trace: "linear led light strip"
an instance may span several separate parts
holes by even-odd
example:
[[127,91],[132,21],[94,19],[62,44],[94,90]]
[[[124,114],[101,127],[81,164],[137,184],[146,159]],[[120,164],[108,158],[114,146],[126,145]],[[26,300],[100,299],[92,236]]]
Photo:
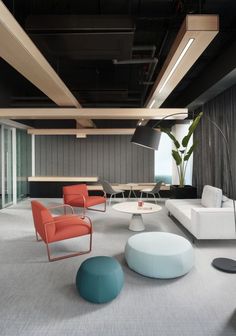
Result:
[[154,99],[149,107],[150,108],[152,108],[155,103],[155,99]]
[[179,64],[190,47],[194,41],[194,38],[190,38],[188,42],[178,58],[176,62],[170,72],[160,89],[159,92],[160,93],[161,93],[163,89],[176,69]]
[[[178,58],[176,62],[171,70],[169,74],[165,80],[158,93],[162,93],[161,92],[167,83],[174,72],[184,56],[192,44],[194,40],[194,38],[190,38],[188,42]],[[150,108],[152,108],[155,103],[155,99],[154,99],[149,107]]]

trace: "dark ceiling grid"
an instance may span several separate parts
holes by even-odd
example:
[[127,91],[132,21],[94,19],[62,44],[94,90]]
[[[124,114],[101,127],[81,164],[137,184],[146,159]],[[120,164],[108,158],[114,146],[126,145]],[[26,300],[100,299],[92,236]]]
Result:
[[[163,106],[168,107],[174,107],[178,99],[199,76],[207,67],[224,49],[234,39],[235,31],[235,24],[236,0],[204,0],[200,1],[188,0],[91,0],[87,1],[69,0],[5,0],[4,2],[12,12],[20,24],[27,30],[26,24],[30,18],[34,21],[37,15],[58,15],[58,26],[64,26],[59,22],[63,15],[95,15],[100,16],[121,15],[134,20],[135,27],[132,45],[129,46],[131,55],[127,59],[157,58],[156,64],[151,61],[144,64],[137,62],[133,64],[115,64],[112,56],[104,55],[97,59],[88,54],[83,57],[71,58],[63,52],[63,45],[58,42],[53,43],[47,38],[38,41],[36,35],[29,31],[29,33],[41,51],[75,95],[81,102],[83,107],[142,107],[156,77],[161,68],[183,19],[187,13],[218,13],[220,17],[220,34],[207,49],[166,101]],[[10,79],[12,84],[10,106],[17,107],[51,107],[55,105],[31,84],[15,71],[11,71]],[[61,33],[61,40],[69,48],[68,41],[73,34],[69,32],[58,32],[58,39]],[[131,50],[134,47],[144,47],[157,49],[153,54],[148,50]],[[119,41],[120,48],[123,40],[123,47],[127,46],[128,40],[124,41],[123,36]],[[75,33],[83,35],[84,27],[79,27]],[[110,125],[115,126],[123,122],[112,120]],[[130,125],[135,122],[123,121],[124,126]],[[114,33],[114,27],[107,30],[107,34]],[[98,126],[102,126],[103,121],[96,121]],[[104,121],[104,125],[108,126],[110,121]],[[109,39],[106,44],[109,48]]]

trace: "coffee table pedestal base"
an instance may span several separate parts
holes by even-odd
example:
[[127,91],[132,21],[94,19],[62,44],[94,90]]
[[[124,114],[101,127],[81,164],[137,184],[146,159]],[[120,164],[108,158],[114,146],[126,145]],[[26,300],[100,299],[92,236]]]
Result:
[[143,223],[142,215],[140,214],[133,214],[130,222],[129,229],[129,230],[139,232],[137,231],[141,231],[145,230],[145,227]]

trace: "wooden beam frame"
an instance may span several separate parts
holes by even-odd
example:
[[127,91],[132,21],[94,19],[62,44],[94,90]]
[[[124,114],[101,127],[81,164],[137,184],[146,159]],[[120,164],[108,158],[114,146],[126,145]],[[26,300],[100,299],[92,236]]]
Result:
[[146,106],[150,108],[159,108],[174,89],[192,66],[219,32],[219,17],[217,15],[193,14],[195,15],[187,15],[181,27],[159,74],[158,75],[154,85],[147,100]]
[[[47,96],[59,106],[77,107],[81,107],[79,103],[68,88],[32,41],[18,23],[2,1],[0,1],[0,56],[8,63],[27,79]],[[93,126],[92,122],[83,120],[79,123],[88,127],[88,125]]]
[[[145,119],[160,119],[174,113],[186,113],[186,116],[183,115],[171,117],[168,119],[185,119],[188,114],[188,109],[186,108],[148,109],[150,108],[108,108],[104,109],[90,108],[77,109],[77,108],[16,108],[2,108],[0,111],[0,118],[15,119],[81,119],[79,120],[86,119],[134,119],[134,120],[142,118]],[[80,131],[78,128],[78,134]]]
[[32,129],[28,129],[28,134],[41,135],[75,135],[79,138],[87,137],[85,136],[88,135],[131,135],[135,132],[135,128],[131,128],[115,129],[117,128],[109,129],[108,128],[104,129],[98,128],[94,129],[90,128],[86,129],[82,129]]
[[0,0],[0,38],[1,42],[0,47],[0,56],[13,67],[57,104],[59,106],[69,106],[80,107],[80,105],[76,99],[48,62],[25,32],[2,2]]

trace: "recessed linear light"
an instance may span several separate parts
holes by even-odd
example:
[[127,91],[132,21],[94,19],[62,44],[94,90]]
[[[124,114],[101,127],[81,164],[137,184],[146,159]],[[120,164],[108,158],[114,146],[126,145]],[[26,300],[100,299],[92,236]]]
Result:
[[176,69],[183,58],[190,47],[194,41],[194,38],[190,38],[188,42],[178,58],[176,62],[170,72],[160,89],[159,92],[160,94],[161,92],[165,86]]
[[150,105],[149,108],[152,108],[155,103],[155,98]]

